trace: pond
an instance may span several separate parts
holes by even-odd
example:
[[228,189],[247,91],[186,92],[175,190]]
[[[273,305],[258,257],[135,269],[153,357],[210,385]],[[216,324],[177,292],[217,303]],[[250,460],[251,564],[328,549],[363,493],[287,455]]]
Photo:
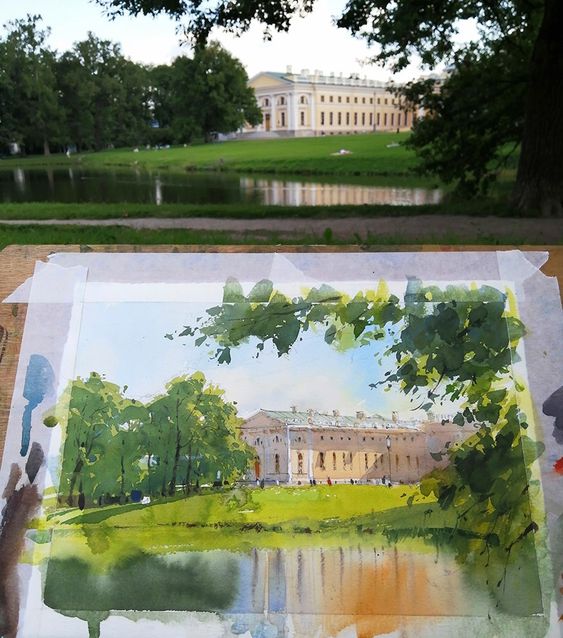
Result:
[[0,169],[0,196],[3,203],[31,202],[96,203],[191,204],[254,204],[296,206],[371,205],[377,204],[406,205],[437,204],[442,200],[443,192],[439,189],[351,183],[335,183],[319,178],[312,182],[301,176],[268,177],[212,172],[161,173],[136,170],[93,170],[76,168],[29,169]]

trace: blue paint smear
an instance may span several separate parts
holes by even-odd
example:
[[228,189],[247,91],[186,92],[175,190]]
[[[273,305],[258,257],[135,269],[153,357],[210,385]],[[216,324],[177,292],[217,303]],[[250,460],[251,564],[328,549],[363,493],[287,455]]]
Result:
[[22,420],[22,435],[20,455],[25,457],[29,448],[31,433],[32,412],[44,399],[49,394],[53,392],[55,376],[51,365],[45,357],[34,353],[30,357],[26,373],[23,396],[28,402],[24,409]]

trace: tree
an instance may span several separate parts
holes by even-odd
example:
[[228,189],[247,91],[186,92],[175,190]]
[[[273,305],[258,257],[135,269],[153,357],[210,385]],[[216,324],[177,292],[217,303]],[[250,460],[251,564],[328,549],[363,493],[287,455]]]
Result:
[[119,386],[105,381],[98,373],[92,373],[86,380],[79,378],[72,382],[58,405],[58,413],[46,417],[44,424],[52,427],[60,423],[64,431],[64,442],[59,490],[60,497],[66,492],[66,502],[70,507],[74,506],[75,493],[77,488],[82,499],[86,493],[93,495],[92,483],[93,467],[103,458],[112,435],[112,429],[119,422],[122,399]]
[[254,125],[261,121],[261,112],[257,105],[253,90],[247,86],[248,77],[241,63],[218,44],[212,43],[205,47],[197,48],[192,58],[181,56],[175,59],[170,67],[155,67],[151,72],[152,99],[154,116],[161,126],[170,127],[174,142],[188,142],[197,137],[202,137],[209,142],[213,133],[228,133],[238,130],[247,122]]
[[11,142],[20,143],[28,153],[40,149],[46,154],[50,153],[51,143],[60,144],[64,136],[63,116],[58,99],[55,71],[55,54],[47,45],[50,29],[40,29],[41,16],[29,15],[24,19],[6,24],[7,35],[0,42],[0,140],[4,145]]
[[147,137],[150,116],[148,100],[149,94],[147,69],[125,58],[118,44],[98,38],[89,32],[87,39],[75,44],[72,50],[64,53],[57,64],[57,71],[62,103],[66,117],[70,140],[81,149],[95,148],[99,150],[111,145],[121,146],[139,144]]
[[[417,54],[428,68],[442,61],[451,65],[451,79],[459,74],[463,80],[463,65],[498,65],[498,78],[504,68],[511,67],[510,77],[518,82],[511,87],[500,87],[507,101],[503,114],[517,120],[510,142],[522,144],[513,199],[519,210],[540,209],[546,214],[563,212],[563,49],[560,26],[563,22],[563,3],[559,0],[422,0],[350,0],[337,24],[380,48],[373,61],[391,64],[393,70],[401,70]],[[311,10],[315,0],[284,0],[274,3],[260,0],[238,3],[221,0],[205,3],[194,0],[97,0],[112,15],[125,13],[152,15],[160,13],[187,19],[186,30],[199,43],[206,41],[212,28],[217,26],[232,30],[246,30],[254,19],[277,30],[287,30],[294,16]],[[479,44],[460,48],[455,39],[459,20],[475,20],[480,28]],[[480,118],[474,121],[462,119],[456,129],[457,135],[473,147],[472,138],[479,135]],[[494,158],[495,153],[481,154],[476,155],[469,170],[474,173],[477,166]],[[510,112],[514,103],[512,91],[525,96],[518,111]],[[449,92],[459,88],[467,94],[468,86],[457,78],[448,88]],[[464,180],[468,160],[464,157],[455,177]],[[443,108],[433,115],[440,120],[447,119],[452,112]],[[498,107],[493,107],[487,128],[493,128]],[[502,136],[491,136],[490,144],[502,144]],[[422,100],[431,95],[432,88],[418,96]],[[471,175],[464,183],[470,183],[476,179]],[[495,147],[496,154],[503,155],[499,147]],[[490,179],[486,170],[482,179]]]

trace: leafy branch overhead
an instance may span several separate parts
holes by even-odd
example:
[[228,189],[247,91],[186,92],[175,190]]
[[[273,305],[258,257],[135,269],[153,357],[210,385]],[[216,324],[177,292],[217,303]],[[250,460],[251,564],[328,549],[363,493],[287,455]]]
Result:
[[391,293],[383,280],[374,290],[364,290],[350,296],[324,284],[292,299],[275,289],[271,280],[260,280],[247,295],[237,280],[226,281],[222,303],[207,310],[207,317],[197,325],[185,327],[179,336],[194,338],[196,346],[216,347],[211,353],[219,364],[229,364],[237,347],[244,343],[255,342],[257,358],[269,343],[281,357],[287,355],[308,330],[322,330],[327,345],[339,349],[362,347],[386,337],[386,350],[376,355],[390,364],[383,378],[374,380],[372,386],[397,387],[425,410],[430,411],[435,405],[452,402],[460,407],[453,420],[460,427],[473,428],[473,434],[463,442],[451,445],[443,453],[449,460],[448,468],[434,472],[423,479],[420,490],[425,494],[434,493],[443,508],[455,507],[460,525],[471,528],[487,553],[496,547],[507,553],[538,527],[532,519],[528,497],[530,466],[541,450],[526,434],[526,418],[519,408],[519,394],[526,389],[515,377],[513,366],[519,359],[517,348],[526,330],[512,309],[509,296],[490,286],[425,286],[419,279],[411,278],[402,301]]

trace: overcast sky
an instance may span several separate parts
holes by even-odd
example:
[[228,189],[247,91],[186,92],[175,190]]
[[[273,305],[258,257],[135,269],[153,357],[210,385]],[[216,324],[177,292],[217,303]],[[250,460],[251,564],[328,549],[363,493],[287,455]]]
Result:
[[[345,4],[345,0],[318,0],[315,11],[305,18],[296,20],[289,33],[275,34],[271,42],[264,42],[260,25],[253,26],[250,31],[239,38],[215,31],[213,36],[243,62],[250,77],[261,71],[285,71],[288,64],[298,71],[303,68],[339,73],[357,72],[370,78],[386,80],[390,77],[389,71],[373,65],[366,66],[362,64],[370,55],[370,51],[362,41],[354,38],[346,31],[335,28],[332,17],[340,15]],[[176,31],[177,23],[169,18],[125,17],[110,21],[98,4],[89,0],[22,0],[15,2],[0,0],[0,24],[31,14],[40,14],[52,31],[50,46],[60,51],[68,50],[73,43],[86,37],[88,31],[93,31],[97,36],[121,43],[124,54],[136,61],[155,64],[167,63],[187,50],[179,44],[181,37]],[[418,66],[414,64],[395,79],[400,81],[412,78],[420,73]],[[468,24],[462,30],[462,39],[474,36],[474,29]]]

